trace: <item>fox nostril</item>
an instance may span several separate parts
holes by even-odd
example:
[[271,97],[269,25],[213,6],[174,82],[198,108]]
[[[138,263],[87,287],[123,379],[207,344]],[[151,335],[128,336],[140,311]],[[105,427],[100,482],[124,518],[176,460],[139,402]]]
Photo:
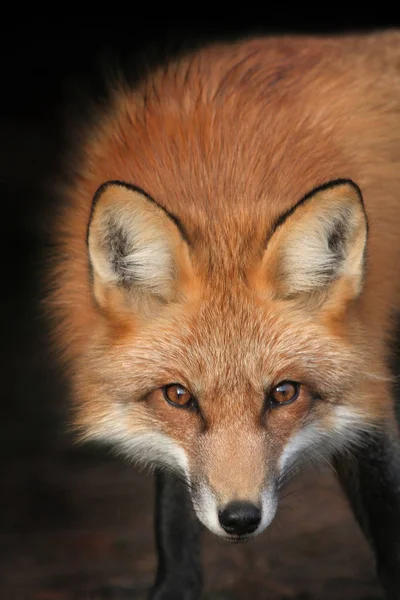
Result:
[[261,521],[261,511],[254,505],[247,502],[232,502],[225,507],[222,511],[219,511],[219,520],[221,525],[226,532],[232,535],[243,535],[253,533],[258,527]]

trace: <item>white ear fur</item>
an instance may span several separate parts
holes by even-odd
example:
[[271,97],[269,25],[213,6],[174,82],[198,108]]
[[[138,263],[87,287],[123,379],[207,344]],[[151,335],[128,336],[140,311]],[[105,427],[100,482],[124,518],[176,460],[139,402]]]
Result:
[[166,300],[171,297],[177,275],[177,254],[184,241],[172,217],[143,193],[130,186],[116,182],[109,182],[101,187],[95,196],[91,219],[88,230],[88,241],[89,255],[94,277],[100,284],[109,288],[119,287],[129,291],[139,291],[154,295]]
[[363,280],[367,231],[367,222],[360,191],[356,185],[349,181],[341,180],[320,188],[302,200],[291,210],[279,219],[268,245],[265,257],[266,268],[271,274],[280,293],[288,297],[325,290],[333,283],[344,279],[351,288],[350,295],[355,297],[361,290]]

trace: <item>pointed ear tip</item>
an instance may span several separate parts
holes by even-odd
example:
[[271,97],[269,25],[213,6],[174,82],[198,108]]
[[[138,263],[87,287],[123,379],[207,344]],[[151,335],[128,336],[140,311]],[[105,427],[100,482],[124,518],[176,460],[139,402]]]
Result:
[[348,199],[351,199],[353,208],[353,210],[359,214],[360,219],[365,226],[366,231],[368,232],[369,226],[367,213],[363,196],[361,189],[356,183],[351,180],[349,180],[346,187],[347,191]]
[[101,199],[103,201],[106,199],[115,192],[115,191],[119,186],[119,188],[123,187],[123,183],[112,180],[105,182],[98,187],[93,197],[92,202],[92,213]]
[[103,202],[105,201],[110,190],[116,183],[112,181],[106,181],[98,187],[93,197],[91,205],[87,228],[86,239],[87,245],[89,245],[90,236],[92,231],[92,226],[95,220],[98,215],[98,211],[100,200]]
[[89,244],[90,233],[93,225],[103,213],[104,209],[111,206],[118,209],[122,206],[128,204],[133,198],[135,194],[147,197],[147,195],[143,191],[128,183],[117,180],[109,180],[100,185],[97,189],[93,197],[88,221],[86,241]]
[[332,194],[338,197],[343,199],[343,201],[351,201],[364,209],[364,201],[362,192],[360,187],[352,180],[348,179],[349,180],[340,180],[328,188]]
[[368,231],[368,220],[363,195],[359,186],[353,181],[353,180],[348,179],[344,180],[338,180],[324,187],[319,191],[318,195],[329,207],[332,200],[337,207],[341,206],[345,211],[349,210],[349,216],[351,215],[365,225],[365,226]]
[[94,195],[92,201],[91,212],[92,216],[93,214],[101,202],[101,204],[110,202],[111,200],[115,201],[115,196],[118,195],[118,198],[125,199],[131,196],[135,192],[140,191],[130,185],[126,183],[114,180],[110,180],[103,183],[96,191]]

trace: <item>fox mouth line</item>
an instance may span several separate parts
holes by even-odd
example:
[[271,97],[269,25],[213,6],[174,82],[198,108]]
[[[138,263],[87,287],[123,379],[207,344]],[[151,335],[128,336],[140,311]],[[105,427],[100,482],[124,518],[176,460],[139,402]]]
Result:
[[235,544],[233,545],[247,543],[249,542],[256,537],[255,535],[251,534],[244,534],[242,535],[228,535],[220,538],[220,539],[223,543],[230,544]]

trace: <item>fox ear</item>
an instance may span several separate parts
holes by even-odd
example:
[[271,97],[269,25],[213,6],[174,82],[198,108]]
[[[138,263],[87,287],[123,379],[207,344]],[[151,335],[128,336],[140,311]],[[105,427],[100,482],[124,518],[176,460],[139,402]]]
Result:
[[178,221],[158,205],[143,192],[127,184],[112,181],[102,185],[94,197],[87,238],[90,263],[92,272],[94,293],[97,300],[101,305],[111,301],[115,303],[135,299],[158,300],[164,302],[172,300],[176,294],[182,272],[188,264],[188,248]]
[[270,280],[279,297],[292,298],[300,296],[305,297],[312,295],[314,299],[328,296],[340,287],[346,299],[350,300],[358,295],[362,288],[365,263],[365,255],[367,235],[367,222],[360,189],[350,180],[339,180],[319,188],[303,199],[277,221],[268,243],[264,258],[264,264]]

